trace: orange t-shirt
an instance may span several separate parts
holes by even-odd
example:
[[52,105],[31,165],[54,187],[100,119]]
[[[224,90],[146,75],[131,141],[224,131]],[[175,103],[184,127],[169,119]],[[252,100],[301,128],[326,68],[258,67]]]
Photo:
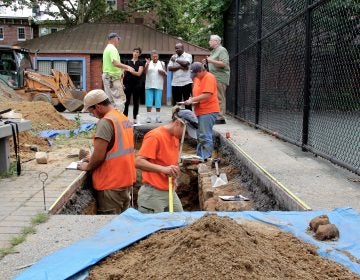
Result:
[[196,116],[212,113],[216,113],[220,112],[218,99],[217,94],[217,86],[216,79],[214,75],[206,71],[206,74],[200,79],[196,77],[193,82],[193,96],[195,97],[200,95],[204,93],[210,93],[211,97],[205,100],[201,100],[198,104],[195,104],[194,109]]
[[[145,135],[140,149],[138,155],[142,156],[148,159],[152,163],[158,164],[164,166],[174,165],[178,165],[179,147],[179,139],[168,132],[165,127],[161,126],[150,131]],[[167,191],[168,189],[168,175],[162,173],[158,173],[146,171],[142,171],[142,177],[143,183],[149,184],[157,189]]]

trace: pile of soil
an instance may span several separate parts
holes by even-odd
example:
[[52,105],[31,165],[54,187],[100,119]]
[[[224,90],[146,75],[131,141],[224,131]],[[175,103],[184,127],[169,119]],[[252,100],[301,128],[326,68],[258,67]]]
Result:
[[360,279],[360,277],[338,264],[323,258],[317,255],[315,246],[303,242],[288,233],[282,232],[277,229],[255,222],[244,222],[240,224],[228,217],[221,217],[214,214],[208,214],[187,227],[166,231],[161,231],[155,234],[133,246],[113,254],[98,265],[92,268],[88,279],[223,279]]
[[[26,132],[22,132],[19,134],[20,140],[20,155],[23,161],[34,158],[34,151],[30,151],[30,146],[34,145],[38,146],[39,151],[46,151],[49,149],[49,145],[46,139],[36,136],[36,133],[44,130],[55,129],[71,129],[76,127],[75,122],[67,119],[57,112],[55,108],[49,103],[41,101],[31,102],[24,101],[20,102],[10,101],[5,101],[0,103],[0,110],[11,108],[17,113],[21,113],[23,118],[31,121],[32,128],[31,131]],[[13,151],[12,145],[12,141],[10,141],[11,151]]]
[[68,129],[75,128],[75,123],[72,121],[67,119],[60,114],[56,110],[50,103],[41,101],[27,102],[29,101],[17,102],[10,101],[8,102],[1,102],[0,106],[0,110],[3,109],[9,108],[13,109],[16,113],[21,113],[23,118],[27,120],[31,120],[32,124],[32,131],[37,132],[44,130],[53,129]]

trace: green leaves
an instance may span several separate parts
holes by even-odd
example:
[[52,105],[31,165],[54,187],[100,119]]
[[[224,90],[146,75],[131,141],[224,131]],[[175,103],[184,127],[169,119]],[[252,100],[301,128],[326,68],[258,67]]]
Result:
[[149,11],[155,13],[155,24],[157,28],[177,37],[180,37],[185,40],[204,47],[208,47],[209,34],[218,34],[222,37],[223,27],[223,13],[231,2],[231,0],[185,0],[174,3],[172,0],[159,0],[155,1],[141,0],[131,1],[132,9],[136,11]]
[[[218,34],[222,37],[223,27],[223,13],[231,2],[231,0],[184,0],[176,2],[172,0],[135,0],[129,1],[128,6],[125,11],[114,10],[109,8],[106,0],[53,0],[49,1],[41,0],[19,0],[16,2],[9,0],[4,0],[3,5],[15,7],[22,7],[26,6],[30,8],[40,5],[47,6],[50,15],[57,19],[63,19],[68,26],[89,22],[123,22],[135,12],[145,15],[150,12],[154,14],[154,18],[153,23],[155,27],[169,34],[183,39],[204,47],[208,47],[209,34]],[[57,8],[56,11],[48,8],[51,6]]]

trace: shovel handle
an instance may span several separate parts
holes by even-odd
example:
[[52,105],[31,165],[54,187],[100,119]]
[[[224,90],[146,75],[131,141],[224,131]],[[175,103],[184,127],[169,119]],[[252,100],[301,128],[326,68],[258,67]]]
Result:
[[218,164],[218,160],[217,160],[214,162],[216,171],[216,176],[219,177],[220,176]]
[[170,177],[172,176],[168,177],[169,187],[169,212],[173,212],[174,211],[173,209],[174,205],[173,200],[173,186],[172,177]]

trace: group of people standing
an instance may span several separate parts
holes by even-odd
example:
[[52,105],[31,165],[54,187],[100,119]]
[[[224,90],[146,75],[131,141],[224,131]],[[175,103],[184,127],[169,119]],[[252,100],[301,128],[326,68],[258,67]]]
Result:
[[[142,170],[143,183],[138,194],[138,210],[145,213],[154,213],[168,210],[168,200],[169,182],[176,187],[176,178],[180,176],[179,161],[179,141],[186,133],[191,137],[198,140],[197,149],[197,155],[206,160],[212,156],[213,147],[212,134],[212,129],[217,120],[223,118],[225,111],[225,93],[226,87],[229,83],[229,59],[226,49],[221,46],[221,38],[215,34],[210,37],[209,45],[213,48],[211,55],[201,62],[192,62],[192,56],[184,51],[184,46],[178,42],[175,47],[175,53],[171,58],[167,69],[173,73],[172,86],[173,97],[172,101],[173,105],[183,101],[185,109],[176,108],[173,112],[172,121],[149,132],[145,135],[142,145],[136,157],[134,153],[133,124],[127,117],[130,100],[132,95],[134,104],[133,116],[136,123],[139,109],[139,98],[141,90],[140,81],[141,74],[146,73],[145,90],[145,104],[147,108],[147,122],[151,122],[151,110],[155,101],[156,115],[155,121],[161,123],[160,114],[162,89],[167,71],[163,62],[159,61],[159,55],[155,50],[151,54],[151,59],[147,59],[144,65],[138,60],[141,53],[141,48],[134,48],[132,60],[127,64],[121,63],[117,48],[120,38],[116,33],[109,33],[108,42],[103,55],[103,81],[105,91],[98,89],[90,91],[84,98],[84,111],[88,111],[99,119],[94,138],[94,152],[83,161],[79,163],[78,169],[92,172],[93,185],[95,190],[99,213],[120,213],[129,207],[130,201],[130,191],[136,180],[136,168]],[[182,211],[181,202],[174,192],[174,211]],[[127,71],[122,84],[121,78],[123,71]],[[207,70],[213,69],[214,74]]]

